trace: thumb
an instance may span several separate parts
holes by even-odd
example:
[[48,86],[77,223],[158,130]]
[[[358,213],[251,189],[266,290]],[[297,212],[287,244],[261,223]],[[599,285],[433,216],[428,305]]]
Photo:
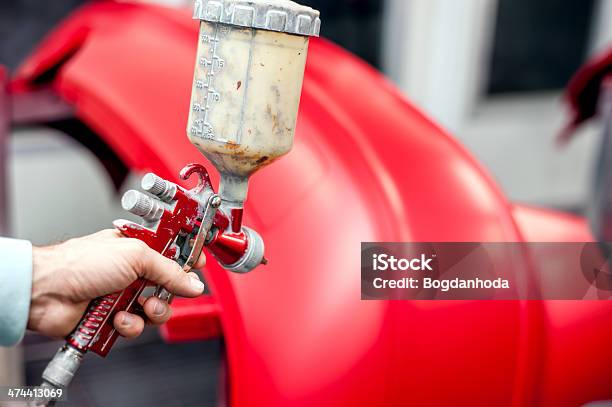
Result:
[[173,294],[185,297],[196,297],[202,294],[205,287],[203,282],[199,280],[195,274],[192,276],[184,272],[182,268],[175,262],[163,256],[152,249],[148,249],[143,260],[143,269],[139,275],[144,278],[156,284],[160,285]]

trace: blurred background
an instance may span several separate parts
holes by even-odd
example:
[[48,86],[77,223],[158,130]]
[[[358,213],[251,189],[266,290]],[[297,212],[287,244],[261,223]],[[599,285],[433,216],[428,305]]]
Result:
[[[324,36],[350,50],[381,71],[432,118],[451,131],[489,170],[512,200],[579,212],[587,208],[600,136],[595,124],[582,129],[578,138],[565,148],[558,149],[553,142],[567,115],[561,102],[562,91],[571,76],[587,58],[612,43],[612,0],[313,0],[301,1],[322,11]],[[29,128],[15,130],[8,151],[9,184],[5,187],[9,205],[9,229],[13,236],[29,239],[37,244],[46,244],[109,227],[113,219],[124,217],[110,180],[101,166],[89,152],[60,133],[46,129]],[[176,347],[163,345],[153,330],[140,341],[125,345],[111,356],[112,365],[93,360],[79,381],[75,405],[113,405],[116,394],[98,394],[92,376],[117,386],[130,380],[129,372],[119,376],[113,373],[113,367],[135,360],[149,360],[150,364],[140,375],[141,384],[155,390],[149,400],[131,400],[131,405],[144,405],[161,398],[169,405],[187,405],[192,396],[213,402],[222,362],[222,344],[217,342]],[[47,32],[84,1],[78,0],[13,0],[0,3],[0,63],[14,70]],[[28,381],[37,381],[46,359],[56,346],[36,337],[29,337],[24,348]],[[168,384],[167,379],[183,368],[196,369],[211,379],[205,385],[199,380]],[[174,7],[190,6],[191,2],[180,0],[157,0],[162,4]],[[178,401],[175,396],[185,389],[193,391]],[[11,370],[12,379],[22,377],[22,371]],[[3,355],[6,360],[17,360],[21,355]],[[71,195],[81,196],[77,201],[66,200]],[[135,183],[131,178],[125,188]]]
[[[307,4],[320,9],[325,20],[323,35],[353,52],[381,71],[413,101],[438,122],[453,132],[488,169],[512,200],[581,212],[586,207],[593,175],[594,160],[600,141],[595,126],[588,127],[566,148],[558,149],[553,142],[567,115],[561,102],[561,92],[571,76],[586,59],[612,42],[612,0],[540,0],[536,2],[525,0],[303,0]],[[121,214],[110,184],[95,159],[75,143],[47,130],[24,129],[11,142],[9,190],[12,232],[17,236],[31,239],[36,243],[48,243],[108,226],[110,220]],[[84,0],[57,0],[49,3],[36,0],[16,0],[0,3],[0,63],[14,69],[51,28]],[[77,205],[65,201],[69,189],[88,184],[91,192]],[[54,213],[64,214],[74,221],[66,223],[61,215],[52,220],[38,206],[42,197]],[[189,0],[159,0],[155,2],[177,7],[191,5]],[[75,180],[71,182],[56,182],[52,180]]]

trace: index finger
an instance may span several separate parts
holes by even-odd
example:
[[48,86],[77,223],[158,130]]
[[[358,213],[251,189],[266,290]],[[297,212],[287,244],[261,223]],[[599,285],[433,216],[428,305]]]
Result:
[[151,249],[147,248],[144,255],[143,268],[139,274],[141,277],[161,286],[173,294],[185,297],[196,297],[202,294],[205,288],[204,283],[197,278],[193,278],[183,271],[183,269],[175,262],[165,257]]

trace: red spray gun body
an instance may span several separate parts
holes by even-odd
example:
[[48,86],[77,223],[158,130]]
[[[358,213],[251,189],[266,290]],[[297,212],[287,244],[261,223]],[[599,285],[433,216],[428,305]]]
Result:
[[[186,180],[195,174],[200,179],[198,184],[193,190],[186,190],[153,174],[148,174],[143,178],[142,187],[148,194],[130,190],[123,197],[122,204],[125,209],[144,219],[142,225],[123,220],[115,222],[115,227],[126,237],[139,239],[161,254],[176,261],[188,272],[194,267],[205,246],[225,268],[236,271],[247,271],[255,266],[265,262],[263,255],[263,242],[257,233],[241,226],[242,214],[235,211],[227,216],[220,208],[222,200],[214,191],[207,170],[199,164],[190,164],[180,173],[181,179]],[[43,386],[54,388],[64,388],[69,385],[85,354],[90,351],[104,357],[108,354],[119,335],[112,324],[116,312],[142,313],[138,300],[150,283],[139,279],[123,291],[98,298],[92,302],[78,325],[43,373]],[[159,286],[153,294],[166,301],[171,301],[171,295]]]

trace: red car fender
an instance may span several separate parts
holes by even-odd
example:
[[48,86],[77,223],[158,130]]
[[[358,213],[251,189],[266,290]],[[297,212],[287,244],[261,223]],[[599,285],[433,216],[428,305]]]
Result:
[[[609,373],[612,362],[612,355],[606,348],[612,339],[612,331],[609,327],[611,308],[608,301],[544,301],[547,328],[546,341],[537,357],[543,361],[540,373],[542,377],[540,383],[538,405],[552,406],[563,405],[572,406],[583,405],[588,400],[610,400],[610,386],[606,379]],[[584,218],[554,211],[522,206],[515,206],[513,212],[518,225],[526,239],[531,242],[591,242],[595,241]]]
[[[245,220],[264,235],[270,264],[248,275],[230,275],[211,261],[205,274],[215,298],[175,302],[176,318],[165,328],[168,339],[195,339],[222,332],[227,345],[231,402],[236,405],[457,405],[468,401],[471,406],[538,404],[537,391],[546,384],[541,375],[551,363],[543,357],[555,332],[573,325],[554,326],[547,337],[544,302],[369,302],[360,300],[360,241],[523,241],[510,204],[474,159],[454,140],[407,101],[374,70],[325,40],[312,40],[294,152],[253,179]],[[12,91],[25,92],[43,82],[51,85],[62,98],[75,105],[77,117],[90,127],[135,171],[151,170],[178,183],[177,174],[185,163],[204,161],[185,135],[198,25],[184,12],[159,7],[108,2],[90,5],[74,14],[48,38],[15,75]],[[570,382],[580,373],[586,383],[555,389],[555,398],[586,401],[612,394],[612,389],[602,387],[588,372],[559,371],[560,381]],[[587,324],[612,333],[601,322],[612,315],[612,307],[608,306]],[[607,347],[596,347],[587,352],[607,351]]]

